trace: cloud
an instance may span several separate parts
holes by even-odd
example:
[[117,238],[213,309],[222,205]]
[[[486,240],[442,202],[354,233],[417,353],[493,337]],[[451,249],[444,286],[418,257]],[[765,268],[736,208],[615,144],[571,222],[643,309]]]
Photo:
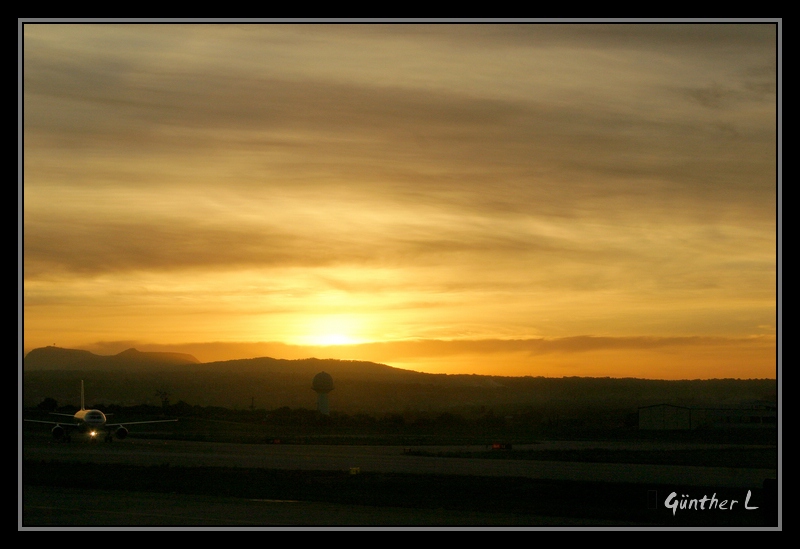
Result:
[[574,336],[561,338],[554,338],[467,340],[415,340],[318,347],[284,344],[277,342],[249,343],[223,342],[174,345],[159,345],[131,342],[108,342],[96,345],[96,349],[128,348],[134,345],[143,345],[150,349],[162,348],[167,349],[195,349],[195,353],[203,354],[202,349],[216,348],[215,354],[248,358],[258,357],[264,351],[295,356],[315,356],[321,353],[327,356],[374,357],[369,360],[393,361],[414,358],[424,358],[466,355],[486,355],[512,353],[520,353],[530,356],[558,353],[582,353],[605,350],[632,350],[670,348],[690,348],[752,346],[775,347],[775,338],[766,336],[742,338],[692,336],[688,337],[627,337]]
[[431,357],[473,354],[522,353],[529,356],[535,356],[554,353],[581,353],[603,350],[637,350],[646,349],[746,345],[771,343],[763,339],[710,337],[655,337],[649,336],[631,337],[572,336],[571,337],[504,340],[453,340],[449,341],[429,340],[378,343],[353,346],[348,352],[365,352],[371,354],[384,354],[386,360],[399,360],[415,357]]
[[[384,331],[422,337],[458,333],[528,337],[532,334],[622,333],[621,324],[641,335],[642,323],[659,334],[687,333],[678,325],[716,334],[734,324],[744,334],[775,308],[777,170],[775,25],[24,25],[24,140],[23,253],[28,326],[48,306],[80,303],[113,303],[128,320],[139,316],[144,301],[169,320],[167,302],[181,308],[175,323],[211,310],[230,324],[247,325],[258,311],[314,316],[320,308],[386,312],[400,327]],[[543,352],[555,344],[530,342],[525,352]],[[147,328],[119,338],[147,337]]]

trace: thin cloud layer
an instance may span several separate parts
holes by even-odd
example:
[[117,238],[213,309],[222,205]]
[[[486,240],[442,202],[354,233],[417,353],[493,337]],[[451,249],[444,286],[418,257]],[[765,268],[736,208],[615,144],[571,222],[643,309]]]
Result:
[[23,220],[26,348],[51,340],[55,331],[73,345],[117,338],[168,344],[183,341],[313,341],[313,330],[373,343],[403,339],[485,339],[578,338],[597,333],[615,337],[744,337],[776,334],[777,61],[776,24],[456,24],[452,25],[100,24],[27,24],[23,26]]

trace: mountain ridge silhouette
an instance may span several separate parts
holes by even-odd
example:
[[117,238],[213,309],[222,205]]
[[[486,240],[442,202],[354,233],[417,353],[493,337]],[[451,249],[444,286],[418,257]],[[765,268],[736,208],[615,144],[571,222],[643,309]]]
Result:
[[287,359],[263,357],[201,363],[194,356],[178,353],[150,353],[129,349],[116,355],[104,356],[81,350],[46,347],[33,350],[24,357],[23,401],[34,406],[49,396],[61,402],[73,400],[84,378],[91,398],[114,403],[138,403],[157,402],[156,392],[170,393],[173,403],[179,400],[204,406],[244,407],[252,403],[269,409],[283,406],[315,408],[316,396],[312,389],[312,378],[322,370],[333,376],[335,389],[331,394],[331,408],[343,411],[373,410],[394,411],[413,410],[451,410],[466,407],[505,409],[536,406],[581,408],[598,405],[630,408],[660,403],[690,406],[733,407],[748,399],[760,399],[776,392],[777,381],[773,379],[658,380],[634,378],[551,377],[535,376],[513,377],[466,374],[436,374],[405,370],[374,362],[321,358]]
[[142,367],[156,365],[170,366],[188,364],[200,364],[199,360],[190,354],[170,352],[142,352],[134,348],[130,348],[115,355],[100,355],[84,350],[48,346],[31,350],[23,359],[23,370],[68,370],[117,368],[121,366],[134,367]]

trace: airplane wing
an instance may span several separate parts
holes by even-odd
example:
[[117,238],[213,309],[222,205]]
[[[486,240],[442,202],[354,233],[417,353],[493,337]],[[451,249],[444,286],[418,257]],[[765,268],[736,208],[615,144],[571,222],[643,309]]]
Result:
[[36,420],[28,419],[24,419],[24,421],[29,422],[41,423],[53,425],[59,425],[63,427],[80,427],[80,425],[76,423],[58,422],[50,421]]
[[179,419],[169,419],[167,420],[157,420],[143,421],[129,422],[109,424],[109,423],[105,424],[105,428],[115,428],[123,426],[142,424],[162,423],[169,422],[177,422]]

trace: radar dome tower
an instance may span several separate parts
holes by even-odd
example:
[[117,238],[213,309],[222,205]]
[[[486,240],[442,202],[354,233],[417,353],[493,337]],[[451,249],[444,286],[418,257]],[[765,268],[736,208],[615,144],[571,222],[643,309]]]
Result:
[[313,379],[312,388],[318,395],[317,406],[320,413],[324,415],[329,415],[328,393],[334,389],[331,375],[323,371],[317,374]]

